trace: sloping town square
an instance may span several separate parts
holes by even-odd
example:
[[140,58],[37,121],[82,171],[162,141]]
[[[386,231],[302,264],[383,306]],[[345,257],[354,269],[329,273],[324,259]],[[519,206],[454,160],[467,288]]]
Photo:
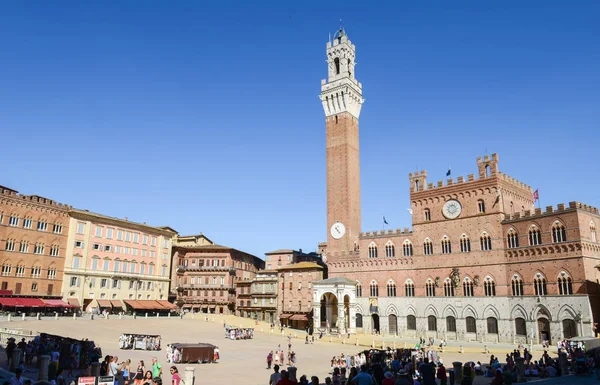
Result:
[[231,383],[281,385],[508,385],[525,382],[592,384],[600,380],[600,233],[596,146],[600,138],[600,93],[598,37],[600,4],[574,6],[554,0],[541,5],[519,3],[355,4],[219,3],[102,3],[56,7],[51,4],[0,4],[0,28],[6,29],[6,67],[0,74],[0,127],[4,136],[0,174],[0,375],[3,385],[182,385]]

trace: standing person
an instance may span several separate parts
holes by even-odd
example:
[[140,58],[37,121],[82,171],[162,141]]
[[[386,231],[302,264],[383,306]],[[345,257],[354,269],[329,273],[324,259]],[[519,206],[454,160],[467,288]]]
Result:
[[9,382],[10,385],[23,385],[22,373],[22,369],[18,368],[17,368],[15,372],[15,377],[12,377]]
[[158,361],[156,357],[153,357],[152,360],[152,375],[154,379],[163,377],[162,376],[162,367],[160,363]]
[[131,379],[131,374],[130,367],[131,361],[132,360],[128,359],[124,362],[123,369],[124,385],[129,385],[129,383]]
[[429,363],[429,359],[425,356],[423,364],[422,363],[419,367],[419,372],[421,376],[423,385],[436,385],[435,376],[435,369],[431,363]]
[[393,374],[389,371],[388,371],[384,373],[384,378],[382,382],[382,385],[394,385],[395,383],[395,379]]
[[15,339],[11,337],[10,339],[9,337],[7,344],[5,348],[5,350],[7,357],[7,362],[9,369],[10,367],[10,363],[12,359],[12,355],[14,350],[17,346],[15,343]]
[[366,364],[362,364],[360,369],[361,369],[360,373],[357,374],[351,381],[357,385],[376,385],[374,378],[367,372],[368,368]]
[[170,372],[172,376],[172,384],[170,385],[180,385],[181,379],[180,374],[179,376],[178,370],[176,366],[171,366],[170,368]]
[[437,370],[437,379],[441,380],[440,381],[440,385],[447,385],[447,375],[446,370],[443,364],[444,363],[440,363]]
[[143,360],[139,360],[138,364],[134,378],[135,385],[141,385],[142,382],[144,378],[144,374],[146,371]]
[[267,359],[267,369],[269,369],[270,371],[272,363],[273,359],[273,353],[272,351],[268,354]]
[[110,355],[106,355],[104,360],[101,364],[100,371],[100,375],[102,376],[106,376],[108,375],[109,365],[112,360],[112,358]]
[[279,372],[279,365],[275,365],[273,369],[274,371],[270,376],[269,385],[276,385],[281,379],[281,375]]
[[146,371],[146,372],[142,381],[142,385],[152,385],[153,378],[152,377],[152,373],[150,370]]

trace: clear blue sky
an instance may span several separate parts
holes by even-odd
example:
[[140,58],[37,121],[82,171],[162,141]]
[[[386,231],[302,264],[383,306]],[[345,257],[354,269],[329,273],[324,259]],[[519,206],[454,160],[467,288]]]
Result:
[[356,76],[363,84],[365,102],[360,120],[363,230],[381,229],[383,214],[393,228],[410,226],[407,173],[426,168],[431,182],[443,178],[449,164],[454,177],[476,172],[475,157],[494,152],[500,153],[500,170],[540,190],[541,206],[577,200],[600,207],[598,144],[600,132],[600,1],[477,1],[387,2],[201,2],[127,1],[0,2],[0,118],[1,150],[0,183],[28,194],[39,194],[83,209],[155,225],[169,225],[183,234],[202,232],[218,243],[259,255],[280,248],[315,250],[318,242],[326,240],[324,114],[317,96],[326,73],[325,46],[329,34],[336,31],[340,17],[357,50]]

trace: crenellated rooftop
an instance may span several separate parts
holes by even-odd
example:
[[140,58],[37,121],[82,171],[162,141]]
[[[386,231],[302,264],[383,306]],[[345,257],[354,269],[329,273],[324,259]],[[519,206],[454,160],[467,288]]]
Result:
[[507,221],[525,219],[534,218],[542,216],[552,215],[567,211],[580,210],[586,211],[598,215],[598,208],[581,203],[576,201],[571,201],[567,206],[563,203],[558,204],[556,207],[552,206],[546,206],[544,210],[540,208],[536,208],[533,212],[530,210],[526,210],[522,213],[518,213],[507,215],[504,221]]
[[412,231],[407,228],[403,228],[405,229],[394,229],[375,231],[363,232],[359,233],[359,238],[382,237],[393,235],[411,235]]
[[67,210],[72,208],[72,206],[54,201],[50,199],[36,195],[26,195],[18,193],[18,191],[0,185],[0,195],[1,195],[16,199],[19,199],[44,205],[50,206]]

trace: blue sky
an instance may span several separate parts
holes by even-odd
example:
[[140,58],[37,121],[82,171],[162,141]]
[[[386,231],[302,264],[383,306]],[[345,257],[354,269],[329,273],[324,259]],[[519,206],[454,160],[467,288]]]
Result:
[[525,1],[337,2],[181,2],[131,1],[0,2],[0,132],[2,136],[0,184],[108,215],[172,227],[184,234],[202,232],[214,241],[258,255],[280,248],[315,250],[318,242],[326,240],[324,116],[319,100],[320,80],[326,76],[325,45],[329,34],[336,31],[340,17],[357,50],[356,76],[363,84],[365,101],[360,120],[361,172],[363,230],[381,229],[382,214],[395,229],[410,226],[407,174],[418,168],[428,170],[429,181],[442,180],[449,164],[454,177],[476,172],[475,157],[498,152],[500,170],[540,190],[541,206],[577,200],[599,207],[600,71],[600,2]]

